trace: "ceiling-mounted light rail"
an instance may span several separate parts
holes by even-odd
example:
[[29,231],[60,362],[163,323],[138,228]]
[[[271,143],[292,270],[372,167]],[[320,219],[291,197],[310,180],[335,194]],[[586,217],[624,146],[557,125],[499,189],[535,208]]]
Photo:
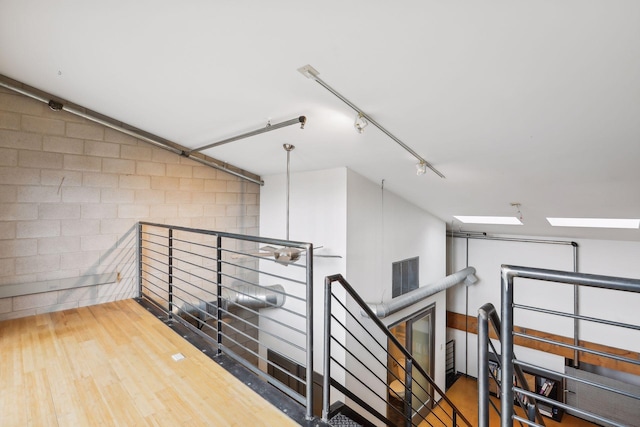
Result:
[[262,128],[229,138],[216,142],[191,150],[197,152],[246,138],[295,124],[300,124],[300,128],[303,129],[306,123],[306,116],[299,116],[298,118],[292,119],[281,123],[273,124],[268,123],[266,127]]
[[142,131],[135,130],[127,125],[110,118],[89,111],[81,107],[76,108],[73,106],[55,100],[47,94],[40,94],[4,81],[4,77],[0,74],[0,86],[36,100],[40,101],[48,105],[51,110],[56,111],[64,111],[86,119],[146,142],[158,147],[188,158],[205,165],[225,172],[237,177],[260,185],[265,185],[258,175],[251,174],[240,169],[222,162],[200,153],[191,154],[189,149],[178,144],[164,140]]
[[403,142],[380,124],[325,82],[318,76],[319,72],[310,65],[305,65],[297,70],[306,77],[314,80],[323,87],[354,110],[359,116],[375,126],[381,131],[412,155],[418,160],[420,164],[424,164],[441,178],[445,178],[446,177],[432,165],[418,154],[410,147]]

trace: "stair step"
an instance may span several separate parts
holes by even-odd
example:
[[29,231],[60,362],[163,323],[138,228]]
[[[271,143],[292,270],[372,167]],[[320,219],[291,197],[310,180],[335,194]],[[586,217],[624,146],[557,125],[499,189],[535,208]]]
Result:
[[351,408],[343,403],[338,401],[331,405],[328,417],[329,417],[328,424],[333,427],[375,427],[375,425]]
[[355,421],[343,414],[338,414],[329,420],[329,424],[334,427],[363,427],[363,425]]

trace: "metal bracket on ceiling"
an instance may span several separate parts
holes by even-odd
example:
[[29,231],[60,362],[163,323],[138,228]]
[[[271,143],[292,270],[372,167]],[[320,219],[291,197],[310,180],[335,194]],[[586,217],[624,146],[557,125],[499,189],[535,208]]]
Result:
[[305,116],[301,116],[284,122],[273,124],[269,121],[265,127],[229,138],[193,149],[191,152],[198,152],[215,147],[232,142],[281,128],[295,124],[300,124],[300,129],[304,129],[307,120]]
[[61,111],[63,108],[63,104],[60,102],[56,101],[52,99],[53,100],[49,100],[48,105],[51,110],[56,111]]

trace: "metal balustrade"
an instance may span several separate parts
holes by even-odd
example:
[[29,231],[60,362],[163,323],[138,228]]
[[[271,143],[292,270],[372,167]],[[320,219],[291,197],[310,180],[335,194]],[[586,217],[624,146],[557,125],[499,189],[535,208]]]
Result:
[[[514,421],[530,426],[545,426],[538,408],[544,405],[576,416],[602,425],[620,427],[634,425],[640,417],[640,388],[599,375],[588,374],[578,368],[581,360],[592,360],[614,366],[620,370],[637,374],[640,370],[640,361],[636,356],[639,349],[625,350],[602,343],[586,341],[580,335],[598,328],[607,328],[608,334],[622,336],[619,332],[623,331],[627,344],[637,343],[640,336],[640,318],[635,317],[635,323],[617,321],[615,298],[628,299],[631,293],[640,293],[640,280],[533,268],[503,265],[501,272],[502,282],[501,323],[492,305],[488,304],[479,309],[478,326],[478,347],[479,427],[489,427],[490,404],[499,413],[502,427],[512,426]],[[521,302],[515,299],[516,291],[526,293],[524,288],[540,281],[552,282],[554,286],[574,286],[574,310],[562,310]],[[532,344],[541,345],[561,356],[575,366],[568,366],[562,371],[517,359],[514,350],[515,344],[522,345]],[[616,294],[608,297],[610,306],[592,306],[592,310],[599,307],[600,314],[577,312],[580,306],[577,302],[578,290],[595,290],[605,290]],[[548,378],[556,378],[561,390],[555,399],[551,399],[538,384],[528,384],[523,374],[524,370]],[[538,329],[557,325],[562,319],[571,323],[575,336],[564,336]],[[514,322],[515,313],[535,313],[537,329],[518,326]],[[499,384],[500,409],[489,399],[489,383],[492,379]],[[488,368],[491,353],[495,354],[501,371],[498,378]],[[494,339],[499,339],[499,351],[490,338],[489,324],[494,327]],[[525,410],[517,412],[513,401],[522,404],[525,397],[530,406],[522,405]],[[580,400],[593,402],[586,409]],[[574,390],[567,389],[569,383]],[[516,278],[520,279],[516,287]]]
[[[306,418],[312,419],[313,337],[312,295],[313,277],[313,248],[311,244],[158,224],[141,222],[138,229],[139,259],[139,296],[162,310],[169,321],[180,322],[214,345],[219,353],[224,353],[269,382],[306,408]],[[302,374],[285,369],[271,358],[273,353],[302,367]],[[263,245],[285,249],[276,253],[259,251]]]
[[[335,275],[325,278],[324,362],[323,407],[323,420],[328,421],[331,417],[330,409],[337,402],[343,402],[370,421],[395,426],[472,426],[420,365],[416,363],[412,355],[384,325],[341,275]],[[390,386],[395,381],[401,385],[400,389]],[[399,360],[393,354],[400,354],[404,361]],[[400,367],[396,372],[389,365]],[[428,409],[428,411],[415,410],[417,408]]]

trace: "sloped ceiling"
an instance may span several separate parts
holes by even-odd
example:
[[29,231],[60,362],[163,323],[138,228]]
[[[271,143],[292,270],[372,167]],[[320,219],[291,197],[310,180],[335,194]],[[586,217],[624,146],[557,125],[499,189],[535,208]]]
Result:
[[[302,115],[309,119],[304,131],[294,126],[207,150],[206,154],[262,176],[285,172],[284,142],[296,145],[291,160],[293,172],[346,166],[409,200],[447,222],[450,228],[512,234],[640,240],[640,231],[555,229],[546,224],[546,216],[639,218],[640,209],[640,4],[637,0],[459,1],[224,1],[155,1],[0,0],[0,74],[14,79],[185,146],[192,148]],[[372,125],[361,135],[353,129],[354,111],[296,69],[310,63],[326,81],[435,166],[445,177],[415,175],[415,159]],[[514,202],[520,203],[525,226],[461,226],[452,215],[515,215]]]

